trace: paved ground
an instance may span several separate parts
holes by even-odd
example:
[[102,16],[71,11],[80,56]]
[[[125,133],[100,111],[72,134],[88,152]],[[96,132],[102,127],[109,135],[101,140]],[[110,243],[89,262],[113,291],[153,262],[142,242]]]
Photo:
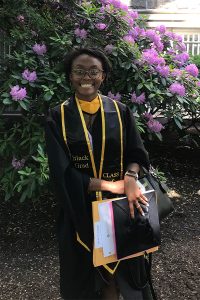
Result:
[[[46,197],[39,203],[31,204],[27,204],[20,206],[15,203],[6,203],[0,202],[0,300],[34,300],[32,299],[44,300],[48,299],[55,300],[59,300],[59,272],[56,241],[54,232],[56,211],[56,206],[53,199]],[[200,161],[195,159],[191,154],[181,155],[177,155],[172,159],[168,152],[162,151],[155,156],[154,165],[160,165],[162,170],[166,172],[168,182],[176,209],[173,215],[162,224],[162,245],[159,251],[154,255],[153,262],[153,279],[159,300],[195,300],[200,299],[200,287],[199,283],[200,273],[200,262],[199,258],[200,246],[200,221],[199,209],[200,207],[200,195],[197,193],[200,188],[199,174],[200,166]]]

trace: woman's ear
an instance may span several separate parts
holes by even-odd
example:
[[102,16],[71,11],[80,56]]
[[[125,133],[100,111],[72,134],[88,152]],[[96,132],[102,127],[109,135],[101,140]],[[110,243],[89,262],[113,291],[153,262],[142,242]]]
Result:
[[106,74],[104,73],[102,73],[102,84],[103,82],[106,78]]

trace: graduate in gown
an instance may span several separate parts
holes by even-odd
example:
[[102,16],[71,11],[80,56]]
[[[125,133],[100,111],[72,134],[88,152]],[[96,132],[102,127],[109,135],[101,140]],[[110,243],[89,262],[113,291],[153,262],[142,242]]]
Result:
[[141,165],[148,168],[149,164],[147,153],[143,145],[135,123],[133,115],[129,108],[123,104],[115,101],[99,93],[100,86],[107,77],[110,70],[110,64],[107,57],[100,50],[87,48],[74,50],[66,56],[65,63],[66,78],[70,81],[75,91],[72,96],[61,104],[50,110],[46,123],[46,144],[51,178],[59,204],[60,210],[57,226],[57,230],[59,246],[60,270],[60,287],[62,299],[117,299],[120,292],[124,299],[141,300],[153,300],[148,282],[148,275],[146,271],[144,257],[139,257],[122,261],[116,267],[116,263],[94,268],[92,260],[93,238],[92,212],[91,202],[99,199],[100,195],[107,199],[126,194],[128,199],[131,217],[134,218],[134,208],[143,214],[140,204],[148,205],[147,200],[138,187],[136,180]]

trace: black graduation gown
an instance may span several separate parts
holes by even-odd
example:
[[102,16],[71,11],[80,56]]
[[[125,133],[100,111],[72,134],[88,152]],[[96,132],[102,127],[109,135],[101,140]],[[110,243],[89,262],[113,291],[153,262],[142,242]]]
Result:
[[[98,275],[100,274],[98,269],[93,267],[92,258],[93,233],[91,211],[91,201],[94,201],[94,193],[89,194],[88,191],[90,176],[83,171],[75,169],[71,163],[69,153],[64,141],[62,133],[60,104],[50,111],[45,123],[45,132],[47,151],[51,178],[60,207],[60,211],[57,230],[59,246],[60,270],[60,284],[61,294],[64,299],[94,299],[94,294],[97,288],[96,283]],[[149,163],[148,157],[137,129],[132,113],[129,108],[119,102],[118,106],[122,120],[124,137],[124,170],[129,163],[135,162],[148,168]],[[99,110],[93,123],[91,132],[93,139],[94,154],[98,155],[99,138],[101,137],[101,115]],[[87,251],[77,240],[77,231],[81,237],[91,251]],[[140,272],[141,268],[137,266],[137,274],[138,278],[143,278],[144,269]],[[108,97],[106,101],[111,101]],[[125,268],[125,273],[129,269]],[[71,101],[75,101],[72,97]]]

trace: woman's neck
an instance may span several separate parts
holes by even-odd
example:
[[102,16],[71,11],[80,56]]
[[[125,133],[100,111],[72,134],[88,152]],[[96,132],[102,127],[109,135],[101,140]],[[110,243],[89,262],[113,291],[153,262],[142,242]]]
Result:
[[98,92],[96,95],[88,96],[89,97],[81,95],[75,93],[75,96],[80,100],[90,102],[97,98],[98,94]]

